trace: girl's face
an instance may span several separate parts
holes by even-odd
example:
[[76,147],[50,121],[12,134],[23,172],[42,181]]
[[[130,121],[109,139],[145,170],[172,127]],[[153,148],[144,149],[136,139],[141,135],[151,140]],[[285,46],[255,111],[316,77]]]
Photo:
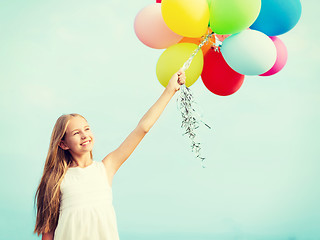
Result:
[[87,122],[84,118],[78,116],[76,117],[72,117],[67,126],[66,132],[64,140],[61,140],[60,147],[65,150],[69,150],[69,152],[73,155],[82,155],[88,152],[92,151],[93,146],[94,142],[94,138],[90,128]]

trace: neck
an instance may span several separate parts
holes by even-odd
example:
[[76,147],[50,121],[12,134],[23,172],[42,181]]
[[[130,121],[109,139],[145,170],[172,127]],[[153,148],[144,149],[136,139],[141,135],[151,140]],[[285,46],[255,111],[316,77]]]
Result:
[[90,152],[88,152],[84,154],[79,156],[80,155],[76,155],[72,154],[73,160],[73,161],[70,167],[79,167],[83,168],[89,166],[92,162],[93,160],[91,158]]

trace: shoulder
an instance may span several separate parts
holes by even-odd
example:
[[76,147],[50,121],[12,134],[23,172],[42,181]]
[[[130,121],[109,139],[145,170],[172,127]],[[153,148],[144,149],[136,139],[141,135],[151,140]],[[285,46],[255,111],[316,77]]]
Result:
[[103,164],[108,174],[109,175],[113,175],[111,176],[115,175],[116,170],[115,169],[114,164],[111,157],[111,154],[108,154],[102,161]]
[[101,161],[95,161],[95,163],[96,167],[105,170],[103,171],[107,171],[107,165],[105,161],[103,160]]
[[110,184],[111,186],[113,178],[115,174],[115,172],[113,170],[111,162],[109,158],[107,157],[105,157],[101,162],[101,163],[103,166],[108,178]]

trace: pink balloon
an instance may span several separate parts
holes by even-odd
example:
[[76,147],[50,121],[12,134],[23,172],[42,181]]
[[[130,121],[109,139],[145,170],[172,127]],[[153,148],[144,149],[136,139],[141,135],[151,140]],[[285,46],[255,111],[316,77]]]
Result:
[[184,37],[179,35],[178,35],[171,30],[167,26],[164,21],[161,12],[161,3],[154,3],[142,9],[137,15],[135,19],[134,26],[135,32],[140,41],[146,45],[152,48],[159,49],[163,49],[167,48],[172,45],[177,43]]
[[277,52],[277,58],[275,63],[271,69],[266,72],[262,74],[259,75],[261,76],[268,76],[273,75],[279,72],[285,65],[286,64],[288,55],[286,46],[285,45],[278,37],[274,36],[273,36],[271,37],[270,37],[275,45]]
[[217,37],[219,41],[223,42],[227,37],[231,36],[231,34],[221,35],[216,34],[216,38]]

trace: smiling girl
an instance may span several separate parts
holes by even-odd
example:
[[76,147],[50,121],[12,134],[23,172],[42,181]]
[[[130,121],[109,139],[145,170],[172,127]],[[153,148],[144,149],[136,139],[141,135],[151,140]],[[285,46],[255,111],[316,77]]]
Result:
[[101,161],[94,161],[92,155],[92,150],[94,143],[94,138],[89,125],[85,118],[78,114],[69,114],[60,116],[56,122],[52,133],[48,152],[41,180],[36,192],[37,206],[37,215],[34,233],[41,234],[43,240],[119,240],[116,218],[112,202],[112,179],[120,167],[128,158],[146,134],[158,119],[170,100],[185,82],[185,73],[181,70],[173,75],[161,96],[142,118],[137,126],[117,149],[110,153]]

